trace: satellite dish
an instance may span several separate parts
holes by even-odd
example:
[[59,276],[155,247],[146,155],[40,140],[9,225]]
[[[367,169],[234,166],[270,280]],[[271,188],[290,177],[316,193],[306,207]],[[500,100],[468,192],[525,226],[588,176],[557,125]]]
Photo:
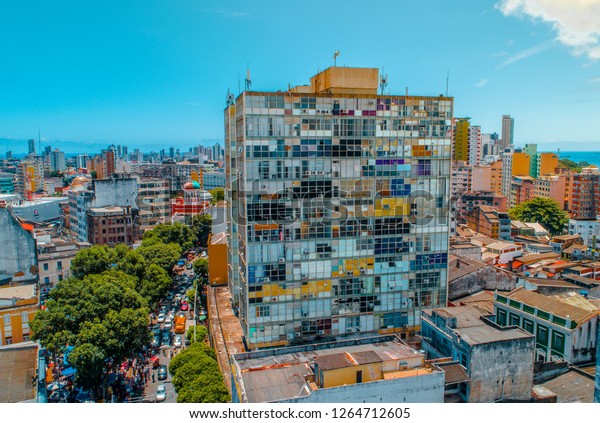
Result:
[[333,54],[334,64],[335,67],[336,65],[336,60],[339,55],[340,55],[340,51],[339,50],[335,50]]

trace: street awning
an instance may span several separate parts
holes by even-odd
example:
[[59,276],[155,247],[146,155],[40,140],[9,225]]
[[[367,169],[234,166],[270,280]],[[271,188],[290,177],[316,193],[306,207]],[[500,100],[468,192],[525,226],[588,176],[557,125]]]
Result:
[[76,373],[76,369],[72,367],[67,367],[69,368],[65,368],[61,373],[62,376],[68,376],[72,375]]

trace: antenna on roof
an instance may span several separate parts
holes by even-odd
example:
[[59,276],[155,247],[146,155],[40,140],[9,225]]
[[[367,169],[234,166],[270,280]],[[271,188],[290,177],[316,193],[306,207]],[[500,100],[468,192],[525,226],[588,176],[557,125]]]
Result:
[[337,60],[336,60],[339,55],[340,55],[340,51],[339,50],[335,50],[333,54],[334,66],[334,67],[337,66]]
[[382,74],[380,78],[380,84],[381,95],[384,95],[385,89],[387,88],[388,82],[388,75],[386,74],[384,74],[384,68],[382,68]]
[[446,85],[445,96],[448,97],[448,93],[449,79],[449,68],[447,71]]
[[247,73],[245,81],[245,91],[250,91],[251,89],[252,84],[250,76],[250,74],[249,63],[247,66]]
[[231,92],[230,94],[230,89],[228,88],[226,99],[226,102],[227,106],[230,106],[234,104],[234,96]]

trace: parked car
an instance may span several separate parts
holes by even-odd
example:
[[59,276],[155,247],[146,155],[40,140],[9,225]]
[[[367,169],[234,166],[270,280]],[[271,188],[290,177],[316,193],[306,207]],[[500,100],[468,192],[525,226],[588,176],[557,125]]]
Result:
[[168,366],[162,365],[158,367],[158,380],[163,380],[167,379],[167,367]]
[[182,337],[178,335],[178,336],[175,337],[174,344],[173,344],[175,348],[181,348],[182,344]]
[[168,334],[164,334],[162,340],[161,345],[164,346],[170,346],[171,340],[170,341],[170,336]]
[[181,309],[182,311],[186,311],[190,308],[189,307],[188,303],[182,303],[181,305]]
[[157,322],[160,323],[164,323],[165,321],[165,314],[163,313],[159,313],[158,317],[157,318]]
[[165,385],[164,385],[160,384],[162,385],[158,385],[156,393],[156,400],[157,402],[161,402],[166,400],[166,389]]
[[181,301],[182,297],[182,295],[178,293],[174,298],[175,298],[175,301]]

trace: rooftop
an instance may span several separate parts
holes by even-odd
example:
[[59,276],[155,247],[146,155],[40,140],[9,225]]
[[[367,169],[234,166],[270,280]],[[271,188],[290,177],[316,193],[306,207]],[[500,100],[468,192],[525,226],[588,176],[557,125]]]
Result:
[[507,297],[563,318],[572,320],[578,323],[582,323],[594,316],[598,314],[598,311],[591,311],[568,303],[557,298],[543,295],[519,287],[507,294],[502,294]]
[[319,388],[310,382],[310,376],[314,375],[313,363],[323,370],[331,370],[353,366],[388,361],[393,361],[417,359],[424,364],[424,354],[414,350],[394,336],[376,336],[358,339],[290,347],[284,347],[272,350],[262,350],[234,355],[233,360],[239,370],[243,385],[243,390],[247,397],[247,402],[261,402],[274,401],[301,396],[309,395],[311,391]]
[[502,341],[529,338],[534,336],[519,328],[513,327],[499,328],[482,319],[481,317],[488,315],[486,311],[476,306],[460,306],[458,307],[449,307],[422,311],[431,318],[436,314],[445,319],[451,318],[455,318],[455,325],[449,328],[461,338],[461,340],[470,345],[476,345]]
[[38,349],[36,344],[32,342],[25,342],[16,344],[0,347],[0,374],[0,403],[15,403],[33,399],[35,397],[34,388],[32,384],[32,377],[34,377],[37,364],[37,355]]
[[556,394],[558,403],[592,403],[594,394],[594,378],[588,375],[583,372],[579,372],[575,370],[570,370],[545,383],[540,385]]

